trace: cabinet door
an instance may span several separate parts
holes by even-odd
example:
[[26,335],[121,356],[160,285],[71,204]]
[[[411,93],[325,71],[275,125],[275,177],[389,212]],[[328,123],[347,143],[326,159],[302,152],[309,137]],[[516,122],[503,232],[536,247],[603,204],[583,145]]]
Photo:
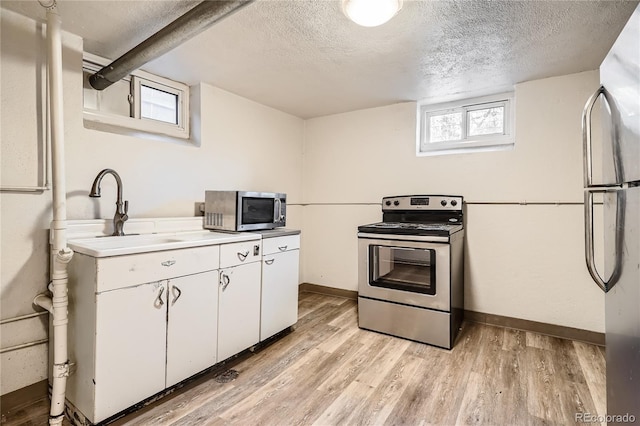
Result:
[[211,271],[169,280],[168,310],[166,386],[169,387],[211,366],[216,363],[217,333],[218,281],[218,271]]
[[260,318],[260,261],[248,264],[220,270],[218,326],[218,350],[217,357],[218,363],[250,347],[259,342]]
[[167,291],[166,280],[97,294],[96,299],[95,395],[95,417],[90,421],[97,423],[122,410],[164,389],[165,385],[166,317],[166,301]]
[[261,341],[296,323],[298,312],[298,286],[299,250],[293,250],[270,255],[265,255],[262,264],[261,322],[260,337]]

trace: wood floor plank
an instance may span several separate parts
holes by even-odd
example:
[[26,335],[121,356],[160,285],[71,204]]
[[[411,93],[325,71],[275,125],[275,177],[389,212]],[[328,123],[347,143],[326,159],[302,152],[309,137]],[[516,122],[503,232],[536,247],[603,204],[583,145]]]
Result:
[[[321,374],[316,367],[332,355],[332,354],[313,348],[306,356],[252,394],[227,409],[220,411],[217,415],[227,421],[233,422],[242,419],[253,424],[262,421],[272,424],[276,419],[289,401],[283,401],[280,396],[283,392],[290,392],[302,376],[305,382],[312,381],[317,374]],[[298,397],[295,393],[292,397]]]
[[508,350],[520,352],[524,351],[527,345],[526,342],[526,332],[520,330],[508,329],[504,329],[503,345],[502,350]]
[[324,342],[318,345],[318,349],[327,352],[332,353],[344,343],[348,340],[352,339],[355,333],[361,331],[354,327],[349,328],[341,328],[337,331],[333,335],[328,337]]
[[409,355],[405,355],[398,360],[396,364],[378,386],[370,394],[363,403],[365,409],[355,410],[351,411],[343,424],[372,425],[377,425],[389,422],[393,423],[397,420],[389,417],[413,377],[417,375],[423,366],[425,360]]
[[388,351],[387,345],[395,339],[385,335],[359,330],[353,338],[361,344],[361,348],[352,356],[346,359],[343,365],[331,372],[312,394],[305,395],[305,399],[299,402],[300,416],[295,417],[299,424],[309,424],[316,420],[323,412],[356,378],[361,372],[375,368],[374,360],[377,354]]
[[537,348],[532,346],[527,349],[524,361],[527,365],[526,383],[527,385],[527,407],[528,411],[531,415],[540,419],[546,419],[555,424],[560,423],[564,417],[561,412],[561,408],[557,398],[560,390],[556,388],[557,384],[554,380],[555,374],[552,351]]
[[165,425],[170,424],[188,415],[195,410],[204,405],[209,403],[220,395],[228,391],[235,386],[231,383],[219,383],[214,380],[209,380],[201,385],[186,390],[165,401],[157,407],[150,407],[134,414],[125,419],[119,420],[113,423],[114,426],[126,424],[132,426],[159,425]]
[[[355,314],[351,310],[347,310],[341,315],[337,317],[329,323],[329,325],[340,328],[344,328],[357,327],[357,313]],[[357,301],[346,301],[345,304],[347,304],[355,309],[357,308]]]
[[[372,387],[377,387],[397,362],[405,353],[411,342],[403,339],[391,338],[387,339],[385,335],[385,338],[388,342],[383,351],[379,351],[371,361],[371,368],[365,369],[359,374],[356,380],[361,383],[366,384]],[[363,333],[375,333],[373,332],[363,331]]]
[[339,368],[334,370],[318,387],[318,390],[332,392],[339,391],[345,388],[349,383],[357,378],[362,372],[374,370],[377,365],[375,361],[378,354],[390,352],[394,349],[391,345],[395,339],[385,335],[358,330],[354,337],[361,345],[361,349],[352,357],[345,360],[344,364]]
[[372,387],[354,380],[325,410],[311,425],[316,426],[337,425],[344,424],[350,424],[346,421],[353,412],[361,412],[365,407],[365,403],[367,399],[373,391]]
[[507,335],[506,330],[496,327],[486,327],[483,331],[482,345],[478,347],[478,355],[472,366],[472,370],[464,395],[456,422],[458,424],[526,424],[530,421],[526,409],[526,388],[523,382],[523,373],[520,367],[521,362],[518,351],[502,349],[506,347],[512,348],[513,340],[509,338],[505,339]]
[[[220,414],[223,419],[233,422],[240,419],[247,420],[259,419],[267,424],[286,424],[300,417],[306,417],[310,408],[303,408],[305,403],[316,411],[319,404],[323,408],[330,404],[339,394],[335,393],[330,399],[319,400],[310,397],[317,387],[332,374],[334,365],[344,362],[350,359],[361,350],[362,345],[355,340],[345,342],[341,348],[332,353],[316,350],[319,354],[315,360],[308,360],[296,371],[286,371],[262,389],[250,398],[258,401],[243,401],[240,406]],[[265,392],[271,392],[274,398],[264,398]]]
[[549,336],[539,334],[530,332],[526,332],[526,346],[540,349],[553,350],[553,339]]
[[581,342],[572,342],[576,351],[576,355],[578,359],[593,401],[597,414],[602,415],[606,414],[606,383],[605,358],[599,347]]

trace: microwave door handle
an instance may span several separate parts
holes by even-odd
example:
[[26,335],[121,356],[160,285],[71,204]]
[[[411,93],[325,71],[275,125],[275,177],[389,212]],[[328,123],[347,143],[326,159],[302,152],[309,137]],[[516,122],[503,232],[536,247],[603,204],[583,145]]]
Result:
[[277,224],[280,220],[281,208],[281,199],[279,198],[275,198],[274,201],[274,207],[273,222]]

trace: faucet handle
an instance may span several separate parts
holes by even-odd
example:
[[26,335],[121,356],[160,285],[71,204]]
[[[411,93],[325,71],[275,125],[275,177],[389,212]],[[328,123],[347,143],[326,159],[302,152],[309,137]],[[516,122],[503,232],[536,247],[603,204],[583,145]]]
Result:
[[124,201],[124,208],[123,213],[124,213],[121,219],[123,222],[127,220],[128,220],[128,201]]

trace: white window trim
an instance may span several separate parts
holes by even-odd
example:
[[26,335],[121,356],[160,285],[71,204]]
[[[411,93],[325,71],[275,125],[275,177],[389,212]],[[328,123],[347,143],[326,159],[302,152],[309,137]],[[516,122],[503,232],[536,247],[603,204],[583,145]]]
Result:
[[[88,128],[108,129],[115,126],[117,133],[126,133],[127,129],[133,130],[132,135],[140,136],[139,132],[173,137],[183,139],[189,139],[189,87],[184,84],[140,70],[134,70],[126,80],[131,82],[133,95],[138,100],[140,93],[139,85],[142,81],[146,85],[160,89],[178,95],[178,125],[155,120],[140,118],[140,103],[133,101],[133,117],[127,117],[83,108],[83,116]],[[83,52],[83,68],[88,70],[97,71],[102,67],[108,65],[111,61],[89,53]]]
[[[484,151],[512,150],[515,142],[515,100],[513,92],[499,94],[431,105],[426,101],[418,102],[417,109],[416,156],[427,156]],[[504,125],[504,133],[500,135],[492,134],[467,137],[468,120],[469,120],[467,112],[475,110],[489,108],[496,106],[505,106]],[[463,114],[462,129],[462,139],[458,140],[433,143],[429,141],[429,118],[434,115],[441,115],[458,111]]]
[[[141,117],[141,102],[134,102],[133,107],[133,114],[134,118],[144,120],[152,120],[155,122],[176,126],[179,128],[184,128],[184,122],[189,120],[185,112],[184,102],[185,90],[176,87],[176,83],[164,84],[158,81],[167,79],[156,77],[152,80],[142,78],[137,75],[132,76],[133,95],[134,99],[141,99],[141,85],[142,85],[177,96],[178,109],[177,114],[177,124],[167,123],[162,121]],[[188,97],[188,89],[187,91],[187,99]]]

